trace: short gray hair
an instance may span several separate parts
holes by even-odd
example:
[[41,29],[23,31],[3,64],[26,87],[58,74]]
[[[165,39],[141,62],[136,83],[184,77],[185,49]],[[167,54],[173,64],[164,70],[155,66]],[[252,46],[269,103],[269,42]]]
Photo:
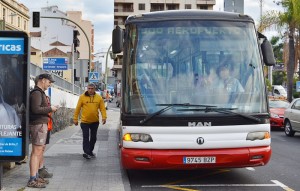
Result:
[[91,87],[96,88],[96,85],[93,83],[88,84],[87,86]]

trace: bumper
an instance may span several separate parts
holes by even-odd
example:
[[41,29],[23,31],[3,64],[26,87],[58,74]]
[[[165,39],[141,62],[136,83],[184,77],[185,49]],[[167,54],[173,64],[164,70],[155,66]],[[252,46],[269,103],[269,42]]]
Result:
[[282,118],[270,118],[270,124],[272,128],[283,128],[284,124],[283,123],[284,119]]
[[[249,167],[262,166],[267,164],[270,159],[271,155],[271,149],[270,145],[265,147],[246,148],[228,149],[204,150],[153,150],[135,149],[131,149],[121,148],[121,159],[122,165],[124,169],[184,169],[207,168],[226,168]],[[216,163],[204,164],[183,164],[183,157],[187,156],[191,157],[195,157],[216,156]]]

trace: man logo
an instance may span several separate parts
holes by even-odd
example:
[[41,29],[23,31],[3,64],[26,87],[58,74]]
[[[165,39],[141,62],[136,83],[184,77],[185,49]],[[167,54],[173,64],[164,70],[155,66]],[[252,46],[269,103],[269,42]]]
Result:
[[197,144],[201,145],[204,144],[204,138],[200,137],[198,137],[196,141],[197,143]]
[[188,126],[212,126],[211,123],[212,122],[188,122]]

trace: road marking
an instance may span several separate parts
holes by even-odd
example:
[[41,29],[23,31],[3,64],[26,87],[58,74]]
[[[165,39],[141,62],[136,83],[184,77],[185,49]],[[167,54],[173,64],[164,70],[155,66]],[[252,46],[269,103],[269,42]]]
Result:
[[271,180],[272,182],[281,187],[285,190],[288,191],[295,191],[282,183],[276,180]]
[[183,179],[172,182],[167,183],[165,184],[166,186],[178,184],[178,183],[187,181],[196,179],[201,178],[207,177],[213,175],[215,175],[228,172],[231,170],[223,169],[219,169],[221,170],[218,170],[214,172],[206,174],[199,176],[188,178]]
[[198,190],[191,189],[178,187],[177,186],[173,186],[169,185],[171,186],[164,186],[164,188],[168,188],[176,190],[187,191],[200,191]]
[[252,167],[246,167],[247,170],[251,171],[255,171],[256,170]]
[[192,184],[188,185],[190,184],[166,185],[143,185],[140,187],[149,188],[169,188],[177,190],[188,191],[197,191],[195,190],[183,187],[280,187],[284,189],[286,191],[295,191],[282,183],[276,180],[270,180],[275,184]]
[[222,169],[218,170],[214,172],[206,174],[203,175],[190,178],[183,179],[176,181],[167,183],[161,187],[173,189],[175,190],[188,191],[198,191],[200,190],[195,190],[187,188],[179,187],[174,184],[176,184],[190,180],[201,178],[222,173],[229,172],[230,170],[225,169]]
[[[282,187],[282,186],[275,184],[189,184],[182,184],[180,185],[143,185],[140,187],[149,188],[157,188],[173,186],[178,187]],[[288,190],[291,191],[293,190]]]

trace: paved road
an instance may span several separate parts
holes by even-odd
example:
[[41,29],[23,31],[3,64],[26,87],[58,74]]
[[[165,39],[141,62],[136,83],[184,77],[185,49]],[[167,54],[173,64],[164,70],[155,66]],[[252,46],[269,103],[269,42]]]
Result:
[[54,173],[53,178],[49,179],[50,183],[47,188],[41,189],[34,189],[26,187],[29,176],[29,166],[28,162],[6,172],[3,179],[3,190],[10,191],[25,190],[74,191],[74,190],[79,191],[129,191],[130,189],[127,177],[124,174],[120,167],[118,147],[118,135],[117,130],[119,118],[119,109],[107,109],[108,120],[106,125],[99,127],[97,138],[97,142],[95,146],[96,159],[87,160],[82,157],[82,134],[79,126],[71,126],[63,130],[52,135],[51,140],[51,144],[47,147],[47,151],[45,153],[46,166],[48,167],[49,171]]
[[211,169],[185,170],[181,170],[145,171],[139,170],[141,171],[132,170],[128,171],[131,189],[133,191],[148,191],[152,190],[159,191],[173,190],[190,191],[241,191],[239,190],[248,191],[256,190],[263,191],[292,191],[299,190],[300,186],[299,178],[300,176],[300,165],[299,161],[300,155],[300,133],[296,133],[295,137],[286,137],[283,131],[272,131],[272,156],[270,161],[266,166],[251,168]]

